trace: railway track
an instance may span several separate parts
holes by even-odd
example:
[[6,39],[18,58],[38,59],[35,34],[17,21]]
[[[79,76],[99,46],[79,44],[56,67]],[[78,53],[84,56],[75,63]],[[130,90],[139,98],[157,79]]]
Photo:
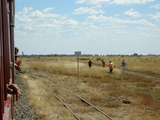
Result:
[[[84,98],[78,95],[72,95],[76,98],[82,103],[88,106],[89,107],[91,107],[89,109],[95,110],[97,113],[98,115],[100,113],[102,117],[100,120],[113,120],[108,114],[103,111],[98,107],[93,104]],[[85,118],[83,117],[79,114],[75,112],[77,110],[73,110],[72,104],[71,106],[69,103],[68,104],[65,98],[59,95],[55,95],[55,97],[59,102],[63,104],[66,109],[71,112],[71,113],[76,120],[85,120],[83,119],[88,120],[88,118]],[[94,118],[95,117],[90,115],[91,120],[98,120]]]

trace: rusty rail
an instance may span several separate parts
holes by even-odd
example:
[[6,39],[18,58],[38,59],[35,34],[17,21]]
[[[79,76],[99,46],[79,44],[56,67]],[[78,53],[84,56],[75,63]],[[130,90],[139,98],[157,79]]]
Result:
[[[85,99],[78,95],[75,95],[77,98],[86,104],[90,106],[103,115],[108,119],[111,120],[113,120],[110,116],[103,111],[101,109],[89,102]],[[55,98],[63,104],[65,108],[67,108],[72,114],[75,118],[75,119],[80,120],[81,120],[79,116],[75,113],[74,112],[70,106],[66,103],[65,102],[63,98],[62,97],[61,98],[59,94],[59,96],[55,95]]]
[[80,96],[76,95],[81,101],[91,106],[96,110],[102,114],[106,117],[111,120],[114,120],[112,118],[99,108],[91,103],[89,102],[85,99]]
[[74,113],[70,106],[64,102],[63,98],[61,98],[55,95],[55,96],[57,99],[58,100],[68,109],[77,120],[81,120],[78,115],[75,114],[77,113]]

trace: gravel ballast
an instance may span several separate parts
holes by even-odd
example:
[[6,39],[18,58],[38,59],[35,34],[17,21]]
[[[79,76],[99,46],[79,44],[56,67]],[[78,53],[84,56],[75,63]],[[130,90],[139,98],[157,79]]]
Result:
[[21,80],[21,79],[18,74],[16,78],[16,83],[19,87],[21,90],[22,95],[21,96],[18,102],[16,102],[15,109],[14,120],[38,120],[38,118],[32,108],[30,104],[29,105],[29,101],[27,97],[27,84],[26,86],[25,81]]

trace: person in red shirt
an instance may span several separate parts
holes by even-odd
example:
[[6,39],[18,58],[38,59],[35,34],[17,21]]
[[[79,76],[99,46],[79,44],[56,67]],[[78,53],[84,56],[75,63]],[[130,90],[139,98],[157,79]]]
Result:
[[110,62],[109,60],[109,64],[106,66],[109,67],[109,73],[112,73],[113,71],[114,65],[111,60]]

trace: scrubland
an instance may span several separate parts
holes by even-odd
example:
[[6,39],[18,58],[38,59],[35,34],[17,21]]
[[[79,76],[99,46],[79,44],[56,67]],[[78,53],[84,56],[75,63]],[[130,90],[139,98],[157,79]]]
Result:
[[[100,108],[109,115],[115,120],[160,120],[160,57],[156,56],[125,57],[123,58],[119,56],[112,56],[108,57],[80,57],[80,78],[77,77],[77,68],[76,57],[32,57],[28,58],[26,57],[22,58],[23,62],[22,68],[24,73],[19,76],[25,83],[28,87],[28,95],[30,102],[37,114],[41,120],[73,120],[75,119],[72,115],[55,97],[55,95],[59,95],[63,97],[68,105],[69,104],[76,114],[77,114],[84,120],[104,120],[104,116],[101,117],[97,112],[79,102],[74,95],[79,95],[85,98],[92,103]],[[110,59],[114,62],[115,66],[114,72],[112,74],[108,73],[108,68],[102,67],[99,59],[103,59],[107,64]],[[120,67],[120,61],[125,58],[128,64],[128,71],[122,71]],[[87,62],[90,58],[94,64],[92,68],[88,68]],[[123,100],[126,100],[130,102],[129,104],[124,103]]]

